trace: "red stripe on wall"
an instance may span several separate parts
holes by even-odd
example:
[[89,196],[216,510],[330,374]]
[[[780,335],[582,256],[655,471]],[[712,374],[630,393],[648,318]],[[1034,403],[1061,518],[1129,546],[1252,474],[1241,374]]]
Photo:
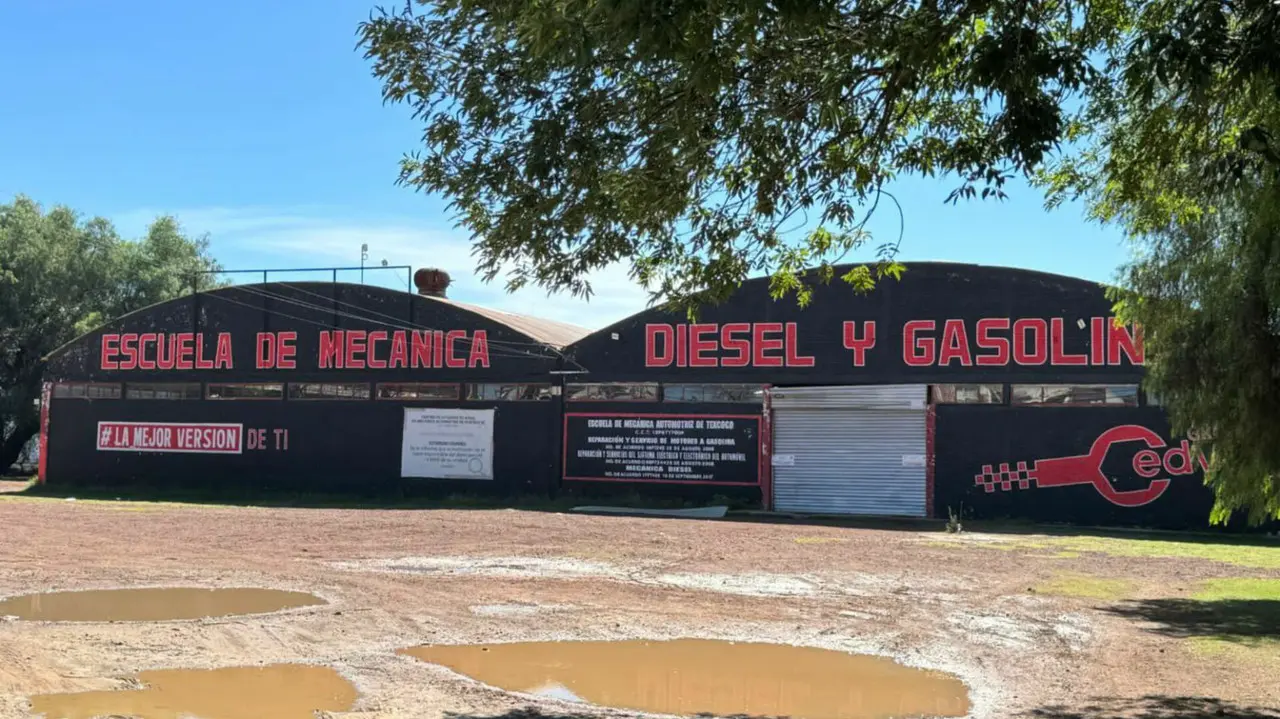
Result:
[[38,467],[37,482],[41,484],[45,483],[47,476],[49,421],[52,390],[52,383],[44,382],[42,386],[41,399]]

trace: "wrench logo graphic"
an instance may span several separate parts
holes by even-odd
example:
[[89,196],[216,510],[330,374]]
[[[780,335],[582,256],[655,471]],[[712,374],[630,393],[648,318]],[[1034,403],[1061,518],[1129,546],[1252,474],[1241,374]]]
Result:
[[1101,469],[1108,452],[1114,444],[1139,441],[1152,451],[1167,447],[1167,442],[1159,435],[1148,428],[1136,425],[1121,425],[1105,431],[1094,441],[1089,452],[1081,455],[1035,460],[1029,468],[1028,462],[1018,462],[1013,469],[1008,462],[997,466],[983,465],[981,473],[975,476],[975,486],[981,487],[989,494],[997,490],[1028,489],[1034,484],[1037,488],[1090,485],[1107,500],[1121,507],[1139,507],[1156,500],[1168,489],[1172,479],[1164,478],[1152,480],[1146,488],[1133,490],[1116,490]]

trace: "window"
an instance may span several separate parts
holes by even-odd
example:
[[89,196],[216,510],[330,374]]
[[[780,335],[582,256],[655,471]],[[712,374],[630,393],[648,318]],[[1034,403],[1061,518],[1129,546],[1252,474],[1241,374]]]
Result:
[[1138,403],[1138,385],[1013,385],[1011,389],[1012,405],[1075,406],[1119,406],[1136,407]]
[[749,384],[665,384],[663,388],[663,401],[668,402],[748,403],[762,403],[764,395],[763,385]]
[[108,399],[120,399],[122,395],[121,385],[117,384],[84,382],[57,383],[53,389],[53,398]]
[[1002,384],[940,384],[932,386],[932,397],[935,404],[1004,404],[1004,389]]
[[536,383],[522,384],[511,384],[486,383],[468,385],[467,400],[522,401],[550,400],[553,395],[553,386],[549,384]]
[[125,398],[132,399],[179,400],[197,400],[202,396],[200,383],[131,383],[125,384]]
[[618,402],[635,401],[658,401],[658,383],[587,383],[585,384],[567,384],[566,389],[566,400],[571,401],[614,401]]
[[207,399],[282,399],[284,395],[284,385],[277,383],[210,383],[207,387]]
[[460,393],[458,384],[416,383],[407,382],[405,383],[378,383],[377,388],[377,398],[385,400],[458,400]]
[[364,383],[289,383],[289,399],[294,400],[367,400],[371,397],[369,384]]

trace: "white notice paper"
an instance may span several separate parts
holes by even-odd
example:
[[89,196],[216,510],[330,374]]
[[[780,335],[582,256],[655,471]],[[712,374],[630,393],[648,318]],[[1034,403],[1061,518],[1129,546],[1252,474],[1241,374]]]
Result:
[[904,467],[922,467],[926,466],[926,459],[924,455],[902,455],[901,464]]
[[421,408],[405,408],[402,444],[402,477],[449,479],[465,479],[492,480],[494,409],[475,410]]
[[789,454],[776,454],[772,456],[772,466],[795,466],[795,455]]

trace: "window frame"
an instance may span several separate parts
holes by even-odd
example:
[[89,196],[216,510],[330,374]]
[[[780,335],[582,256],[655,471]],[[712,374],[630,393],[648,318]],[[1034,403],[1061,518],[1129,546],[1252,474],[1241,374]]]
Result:
[[[460,401],[463,395],[460,385],[456,383],[410,382],[381,382],[375,383],[373,393],[375,401],[394,402],[451,401]],[[381,391],[385,387],[415,387],[450,388],[454,391],[452,397],[405,397],[383,396]]]
[[[930,402],[935,405],[956,406],[1006,406],[1008,402],[1004,383],[957,382],[929,384],[929,394]],[[958,391],[962,388],[978,388],[979,398],[984,387],[995,392],[995,401],[963,401],[958,398]],[[939,388],[952,388],[952,399],[948,400],[940,398]]]
[[[725,383],[703,382],[678,382],[674,383],[663,383],[661,387],[661,403],[686,404],[699,403],[714,404],[720,404],[763,405],[767,385],[754,383]],[[678,388],[684,391],[694,387],[702,388],[705,393],[706,388],[724,389],[733,388],[741,391],[758,393],[758,397],[750,399],[729,399],[722,397],[708,399],[704,397],[696,399],[676,398],[668,398],[668,391],[674,388]]]
[[[288,382],[285,389],[287,399],[291,401],[340,401],[344,402],[355,401],[369,401],[372,397],[372,389],[369,382],[317,382],[304,381],[300,382]],[[364,396],[327,395],[317,396],[298,396],[294,394],[295,389],[303,387],[337,387],[364,388]]]
[[[201,382],[124,382],[124,398],[129,400],[144,401],[185,401],[200,400],[204,398],[204,388]],[[155,388],[164,388],[166,387],[184,387],[195,391],[194,396],[169,397],[159,397],[155,396],[145,397],[130,396],[130,392],[138,388],[151,388],[151,391],[161,391]]]
[[[1140,406],[1140,389],[1137,383],[1018,383],[1010,385],[1009,398],[1010,406],[1021,407],[1095,407],[1118,408],[1134,408]],[[1074,401],[1062,402],[1045,402],[1046,388],[1082,388],[1103,390],[1103,402]],[[1018,391],[1023,388],[1039,388],[1041,392],[1041,402],[1020,402],[1017,398]],[[1133,402],[1108,402],[1112,390],[1122,388],[1129,391]]]
[[[119,400],[124,398],[124,392],[123,383],[84,381],[55,382],[51,392],[51,399],[103,400]],[[115,388],[117,396],[90,396],[89,392],[90,388]],[[85,391],[85,395],[63,395],[59,396],[58,391],[60,387],[82,387]]]
[[[661,401],[661,387],[659,382],[599,382],[597,383],[566,383],[564,393],[566,402],[595,402],[644,403]],[[572,393],[575,388],[598,388],[601,387],[635,387],[652,388],[653,398],[617,397],[573,397]]]
[[[467,384],[465,392],[463,396],[466,401],[497,402],[537,402],[550,401],[554,399],[556,385],[552,383],[538,382],[478,382]],[[524,388],[531,387],[540,388],[539,392],[540,396],[545,388],[545,395],[531,398],[522,396],[512,397],[475,397],[472,393],[474,389],[480,387],[509,387]],[[522,390],[517,390],[518,393],[523,394]]]
[[[205,387],[205,399],[213,401],[282,401],[286,398],[287,392],[286,382],[223,382],[208,382]],[[227,386],[244,387],[248,386],[261,387],[278,387],[280,392],[279,396],[245,397],[213,397],[213,391],[215,387],[225,387]]]

